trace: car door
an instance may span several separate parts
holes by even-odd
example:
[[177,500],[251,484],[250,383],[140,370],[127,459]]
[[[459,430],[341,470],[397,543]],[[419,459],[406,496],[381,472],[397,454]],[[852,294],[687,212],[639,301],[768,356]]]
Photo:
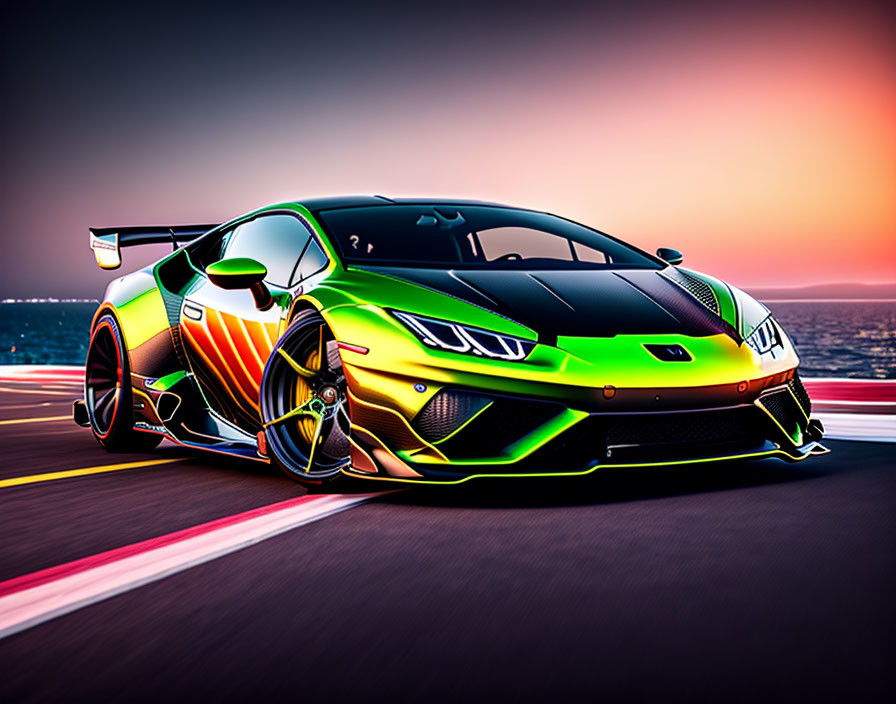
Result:
[[238,224],[223,235],[220,259],[247,257],[261,262],[267,269],[265,283],[274,296],[274,304],[265,310],[259,310],[249,289],[227,290],[217,287],[205,276],[200,276],[184,296],[180,319],[187,356],[210,404],[223,416],[254,432],[260,429],[259,392],[265,364],[280,334],[280,324],[287,313],[291,295],[277,295],[291,292],[301,280],[299,263],[312,239],[310,229],[304,221],[294,215],[281,213],[259,216]]

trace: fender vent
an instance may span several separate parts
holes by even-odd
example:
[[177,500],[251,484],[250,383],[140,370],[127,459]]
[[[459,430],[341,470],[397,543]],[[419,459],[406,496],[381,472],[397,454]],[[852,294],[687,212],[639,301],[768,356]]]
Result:
[[718,316],[719,313],[719,306],[715,295],[711,287],[703,281],[679,269],[674,267],[666,274],[669,278],[689,293],[708,309]]

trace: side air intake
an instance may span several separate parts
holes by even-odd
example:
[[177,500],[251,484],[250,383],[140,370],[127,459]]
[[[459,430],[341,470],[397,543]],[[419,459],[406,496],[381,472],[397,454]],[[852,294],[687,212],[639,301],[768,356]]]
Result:
[[437,393],[418,414],[414,420],[413,424],[418,433],[429,442],[437,442],[449,436],[475,415],[491,403],[491,399],[484,395],[451,390]]

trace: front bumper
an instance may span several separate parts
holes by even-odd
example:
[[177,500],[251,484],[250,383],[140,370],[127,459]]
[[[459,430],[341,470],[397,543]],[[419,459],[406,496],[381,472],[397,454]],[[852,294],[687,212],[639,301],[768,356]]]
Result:
[[810,402],[797,375],[763,389],[752,402],[722,406],[612,412],[604,409],[576,410],[555,402],[450,388],[442,389],[409,423],[393,410],[352,397],[352,474],[416,481],[459,482],[475,476],[571,475],[586,474],[602,467],[655,466],[767,457],[796,461],[827,451],[819,443],[824,433],[820,423],[809,418]]

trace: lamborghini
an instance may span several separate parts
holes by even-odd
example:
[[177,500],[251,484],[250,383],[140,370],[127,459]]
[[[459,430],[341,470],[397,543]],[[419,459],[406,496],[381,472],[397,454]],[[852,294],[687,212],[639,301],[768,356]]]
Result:
[[90,245],[101,268],[119,268],[122,247],[169,242],[174,250],[151,266],[111,281],[91,325],[83,398],[75,402],[73,416],[107,451],[144,451],[167,439],[186,446],[273,463],[294,480],[323,489],[346,476],[424,483],[459,483],[478,476],[583,475],[605,467],[638,467],[774,457],[795,462],[823,452],[821,422],[810,417],[810,400],[797,372],[799,360],[792,340],[762,304],[719,279],[681,267],[682,253],[665,247],[653,255],[595,229],[544,212],[473,201],[362,197],[321,198],[270,205],[221,224],[90,228]]

